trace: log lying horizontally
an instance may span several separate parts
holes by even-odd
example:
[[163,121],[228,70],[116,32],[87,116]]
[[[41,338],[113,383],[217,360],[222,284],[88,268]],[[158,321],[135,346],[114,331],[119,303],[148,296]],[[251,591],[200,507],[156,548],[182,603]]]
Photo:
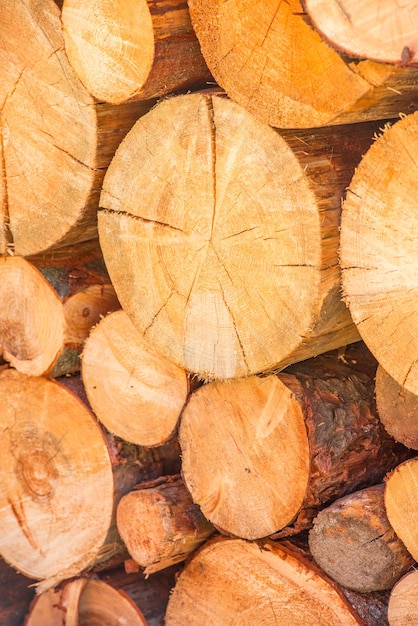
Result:
[[0,257],[0,352],[12,366],[23,373],[35,376],[47,374],[54,377],[80,370],[80,353],[92,326],[98,322],[101,316],[120,307],[119,303],[103,262],[102,256],[98,251],[56,263],[53,259],[33,263],[21,257],[13,256]]
[[135,121],[152,105],[148,102],[131,103],[117,107],[98,102],[88,93],[74,73],[65,54],[59,9],[53,0],[29,0],[23,3],[15,0],[5,0],[0,3],[0,164],[0,255],[10,250],[24,257],[56,247],[90,239],[97,235],[96,211],[104,172],[120,141]]
[[187,4],[179,0],[159,0],[151,2],[144,0],[135,0],[112,2],[101,0],[86,3],[81,0],[65,0],[62,9],[62,19],[66,53],[74,71],[92,95],[98,99],[117,104],[130,100],[148,99],[175,91],[203,85],[211,76],[202,56],[197,39],[191,24]]
[[410,392],[397,382],[379,364],[376,374],[376,403],[379,417],[388,433],[395,439],[411,449],[418,450],[418,396]]
[[396,0],[387,0],[383,3],[378,0],[370,0],[366,3],[360,3],[355,0],[302,0],[303,6],[315,27],[330,44],[347,55],[376,61],[401,65],[416,65],[418,61],[416,57],[418,46],[418,7],[414,0],[408,0],[400,3]]
[[0,461],[0,552],[8,563],[29,577],[42,580],[36,588],[40,591],[116,555],[125,557],[126,551],[116,531],[115,509],[120,497],[132,489],[140,480],[156,478],[161,472],[161,463],[156,461],[159,449],[151,451],[126,444],[105,434],[92,414],[79,398],[58,382],[41,377],[30,377],[11,369],[0,372],[0,403],[2,407],[1,430],[3,445]]
[[96,415],[109,431],[126,440],[139,445],[149,446],[160,445],[169,439],[173,433],[188,395],[188,379],[185,370],[172,363],[156,352],[137,330],[124,311],[116,311],[102,319],[92,331],[86,341],[82,356],[82,376],[88,399]]
[[418,560],[418,508],[417,504],[418,498],[418,458],[413,458],[402,463],[396,467],[386,480],[385,497],[385,504],[388,520],[398,536],[416,561]]
[[191,626],[200,626],[209,622],[213,626],[231,626],[238,623],[244,626],[253,626],[257,624],[278,624],[312,626],[364,625],[363,621],[351,606],[337,586],[299,552],[287,545],[270,542],[259,543],[233,539],[220,538],[208,541],[195,555],[180,574],[169,600],[166,615],[165,626],[183,626],[186,622]]
[[322,570],[343,587],[364,593],[392,588],[394,584],[415,562],[393,530],[387,518],[384,503],[384,494],[385,486],[381,483],[345,496],[321,511],[313,521],[313,526],[309,533],[309,547],[313,557]]
[[129,626],[148,626],[148,623],[137,605],[125,594],[101,580],[83,578],[79,578],[68,583],[56,590],[51,589],[37,597],[32,604],[31,609],[24,626],[54,626],[61,624],[68,626],[77,626],[81,624],[129,624]]
[[364,341],[386,372],[409,391],[418,395],[418,315],[416,301],[418,250],[417,242],[416,177],[418,158],[418,113],[414,113],[387,127],[384,133],[380,135],[363,157],[352,179],[342,211],[340,256],[343,290],[353,319]]
[[230,378],[281,367],[359,339],[340,295],[338,254],[341,197],[376,128],[373,124],[279,134],[227,98],[200,93],[174,97],[162,102],[140,119],[119,148],[107,172],[101,197],[101,210],[98,217],[100,241],[105,261],[119,300],[137,328],[164,356],[191,372],[207,378]]
[[390,595],[388,606],[388,615],[390,626],[413,626],[418,623],[418,606],[417,602],[418,588],[418,571],[414,570],[404,576],[393,588]]
[[[272,0],[267,3],[254,3],[249,0],[238,2],[224,2],[220,0],[189,0],[189,9],[193,25],[199,40],[204,58],[215,79],[231,98],[246,108],[262,121],[276,127],[287,128],[313,127],[395,117],[401,112],[408,113],[418,108],[418,70],[368,61],[355,62],[341,56],[326,44],[310,25],[299,0]],[[368,3],[363,6],[373,17],[373,4],[379,5],[379,16],[374,22],[380,22],[380,3]],[[411,3],[404,2],[406,15]]]
[[204,517],[198,506],[194,504],[180,476],[171,476],[138,485],[136,489],[123,496],[118,504],[116,521],[119,533],[131,556],[144,570],[144,574],[149,574],[183,561],[216,530]]
[[192,394],[181,417],[179,435],[182,452],[182,472],[186,485],[205,516],[220,530],[247,539],[255,539],[270,535],[285,536],[309,527],[319,507],[354,490],[381,481],[388,470],[396,467],[396,460],[408,458],[410,452],[387,434],[377,417],[373,397],[374,391],[373,378],[342,362],[334,352],[293,366],[292,373],[212,382],[205,385]]

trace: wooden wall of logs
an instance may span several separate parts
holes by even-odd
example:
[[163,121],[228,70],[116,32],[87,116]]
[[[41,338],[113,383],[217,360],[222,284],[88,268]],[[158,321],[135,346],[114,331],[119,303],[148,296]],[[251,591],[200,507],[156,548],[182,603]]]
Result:
[[418,211],[418,11],[413,0],[359,3],[352,0],[244,0],[240,2],[160,0],[1,0],[0,11],[0,619],[2,626],[85,626],[89,625],[214,626],[272,624],[287,626],[405,626],[418,624]]

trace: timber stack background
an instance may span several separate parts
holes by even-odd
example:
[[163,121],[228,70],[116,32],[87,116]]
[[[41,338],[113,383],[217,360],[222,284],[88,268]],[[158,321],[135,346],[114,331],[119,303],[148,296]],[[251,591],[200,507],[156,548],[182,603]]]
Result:
[[418,315],[418,224],[416,204],[418,169],[418,10],[413,2],[381,4],[326,0],[237,2],[214,0],[93,0],[3,0],[0,4],[0,597],[0,623],[5,626],[80,626],[94,623],[162,626],[249,624],[401,626],[418,623]]

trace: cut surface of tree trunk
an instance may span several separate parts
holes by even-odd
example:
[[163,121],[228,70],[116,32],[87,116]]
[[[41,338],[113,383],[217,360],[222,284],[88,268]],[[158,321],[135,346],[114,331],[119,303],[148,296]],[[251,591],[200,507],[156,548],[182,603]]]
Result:
[[417,602],[418,588],[418,571],[414,570],[404,576],[393,588],[390,595],[388,607],[388,615],[390,626],[415,626],[418,622],[418,606]]
[[357,62],[346,59],[328,45],[310,25],[299,1],[268,0],[256,4],[250,0],[238,2],[223,2],[219,0],[189,0],[189,8],[192,22],[200,43],[203,56],[214,78],[230,97],[263,121],[274,127],[289,128],[313,127],[395,117],[401,112],[407,113],[417,108],[417,70],[374,62],[368,60]]
[[309,548],[316,562],[324,572],[343,587],[364,593],[392,588],[394,584],[413,565],[415,561],[395,534],[387,518],[384,502],[384,484],[382,483],[345,496],[321,511],[313,521],[313,526],[309,533]]
[[360,3],[355,0],[303,0],[302,3],[314,26],[327,41],[334,47],[351,56],[400,65],[416,65],[417,61],[416,55],[418,48],[418,5],[412,0],[400,3],[396,0],[380,0],[364,3]]
[[98,99],[117,104],[133,99],[147,99],[194,86],[198,84],[203,85],[211,76],[202,56],[197,39],[191,24],[187,4],[178,0],[136,0],[109,2],[105,0],[96,0],[86,3],[81,0],[65,0],[62,9],[63,29],[66,53],[75,72],[90,93]]
[[0,300],[2,304],[0,311],[0,351],[5,359],[16,369],[28,375],[38,376],[47,374],[52,377],[70,373],[80,369],[79,356],[92,326],[99,321],[101,316],[120,307],[116,294],[105,269],[101,255],[92,255],[86,259],[74,259],[65,263],[57,264],[53,262],[35,264],[21,257],[15,256],[0,257]]
[[214,626],[231,626],[238,623],[247,626],[258,624],[277,624],[285,626],[335,626],[364,624],[335,585],[316,567],[288,548],[273,542],[262,544],[235,539],[222,538],[208,542],[198,551],[180,574],[169,600],[166,615],[166,626],[182,626],[186,623],[196,626],[208,623]]
[[98,219],[100,242],[111,279],[123,307],[139,331],[169,360],[205,378],[230,378],[278,368],[360,339],[340,298],[338,249],[341,197],[364,150],[370,145],[375,127],[370,124],[332,129],[280,133],[253,118],[244,108],[226,98],[199,93],[179,96],[163,101],[137,123],[121,145],[106,174]]
[[173,433],[188,395],[188,381],[186,371],[169,361],[154,350],[153,346],[143,338],[124,311],[116,311],[101,320],[88,336],[84,347],[82,357],[82,377],[89,401],[97,417],[109,430],[127,441],[146,446],[160,445],[169,439]]
[[397,382],[379,365],[377,369],[376,378],[376,401],[379,417],[388,433],[395,439],[411,449],[418,450],[418,396],[406,389]]
[[396,467],[386,480],[385,497],[385,504],[387,516],[391,525],[414,559],[418,561],[418,509],[417,505],[418,495],[418,458],[414,458],[406,461]]
[[343,208],[341,222],[340,261],[342,269],[342,283],[345,300],[362,338],[386,372],[409,391],[418,395],[418,315],[416,303],[418,276],[416,269],[418,262],[418,222],[415,204],[418,155],[418,114],[414,113],[389,126],[376,140],[363,157],[351,181]]
[[0,458],[0,552],[8,563],[29,577],[37,579],[57,578],[62,581],[67,570],[75,566],[75,573],[87,567],[103,547],[112,517],[114,484],[110,457],[104,436],[93,416],[74,395],[54,381],[39,377],[29,377],[12,369],[0,372],[0,393],[2,410],[1,427],[3,446]]
[[97,206],[104,172],[120,141],[139,116],[150,107],[150,103],[127,104],[117,108],[108,104],[96,102],[83,86],[72,70],[65,53],[59,9],[53,0],[4,0],[0,7],[0,65],[2,69],[0,79],[0,253],[5,254],[7,250],[23,256],[31,255],[60,246],[97,237]]
[[152,573],[184,560],[215,531],[214,527],[205,519],[197,505],[195,505],[181,478],[178,476],[154,481],[149,484],[145,483],[122,497],[117,508],[117,524],[119,532],[131,556],[141,567],[145,568],[145,574]]
[[148,623],[139,608],[123,591],[115,589],[104,581],[93,579],[76,579],[65,584],[65,586],[56,590],[51,589],[36,598],[32,604],[31,610],[25,622],[25,626],[77,626],[89,626],[93,624],[98,624],[106,626],[118,626],[122,624],[129,624],[129,626],[147,626]]
[[221,531],[247,539],[260,538],[274,533],[275,537],[289,535],[309,527],[319,507],[356,489],[381,481],[388,470],[411,454],[387,434],[377,417],[373,401],[374,385],[370,376],[360,374],[332,354],[307,361],[291,367],[293,373],[210,382],[191,394],[180,421],[179,438],[182,451],[182,472],[186,485],[205,516]]

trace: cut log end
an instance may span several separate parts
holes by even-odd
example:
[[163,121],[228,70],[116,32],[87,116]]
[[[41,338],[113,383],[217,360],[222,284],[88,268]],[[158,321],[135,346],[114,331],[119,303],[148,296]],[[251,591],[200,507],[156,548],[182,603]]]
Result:
[[[100,240],[106,263],[121,304],[140,332],[167,358],[205,379],[230,378],[271,370],[356,340],[359,335],[340,296],[337,251],[340,194],[327,186],[338,177],[337,187],[348,183],[349,167],[330,167],[330,160],[321,153],[329,150],[329,141],[337,140],[334,153],[346,154],[346,140],[301,138],[285,139],[272,128],[256,120],[244,108],[225,98],[197,93],[164,100],[137,123],[119,149],[105,177],[98,220]],[[297,154],[305,149],[306,160]],[[138,273],[138,258],[144,270]]]
[[0,461],[0,510],[2,533],[0,539],[0,552],[11,565],[31,578],[58,580],[79,572],[93,562],[105,541],[112,515],[114,486],[111,464],[105,440],[92,415],[72,394],[57,383],[43,378],[29,377],[10,369],[0,374],[0,395],[2,399],[2,428],[4,447]]
[[418,21],[418,11],[417,6],[413,0],[407,1],[401,4],[394,2],[369,2],[365,5],[352,0],[303,0],[304,7],[315,27],[332,46],[350,56],[399,65],[416,65],[418,61],[416,54],[418,49],[418,34],[415,28],[410,27]]
[[191,24],[188,9],[184,3],[161,0],[157,3],[150,3],[145,0],[116,1],[110,4],[102,0],[96,0],[87,5],[79,0],[64,0],[62,18],[66,53],[75,72],[90,93],[97,99],[118,105],[129,100],[145,100],[190,87],[211,77],[202,56]]
[[82,358],[82,376],[89,401],[98,418],[109,431],[130,442],[145,446],[153,446],[160,445],[169,439],[174,431],[188,394],[188,382],[185,370],[169,361],[158,353],[143,337],[137,330],[124,311],[117,311],[103,318],[90,334],[84,348]]
[[185,615],[190,626],[200,626],[206,622],[210,614],[210,623],[214,626],[233,625],[239,618],[239,623],[248,626],[256,624],[295,624],[306,626],[355,626],[363,623],[333,584],[310,565],[279,544],[260,545],[240,540],[222,540],[208,542],[192,559],[180,575],[169,600],[166,615],[166,626],[184,626]]

